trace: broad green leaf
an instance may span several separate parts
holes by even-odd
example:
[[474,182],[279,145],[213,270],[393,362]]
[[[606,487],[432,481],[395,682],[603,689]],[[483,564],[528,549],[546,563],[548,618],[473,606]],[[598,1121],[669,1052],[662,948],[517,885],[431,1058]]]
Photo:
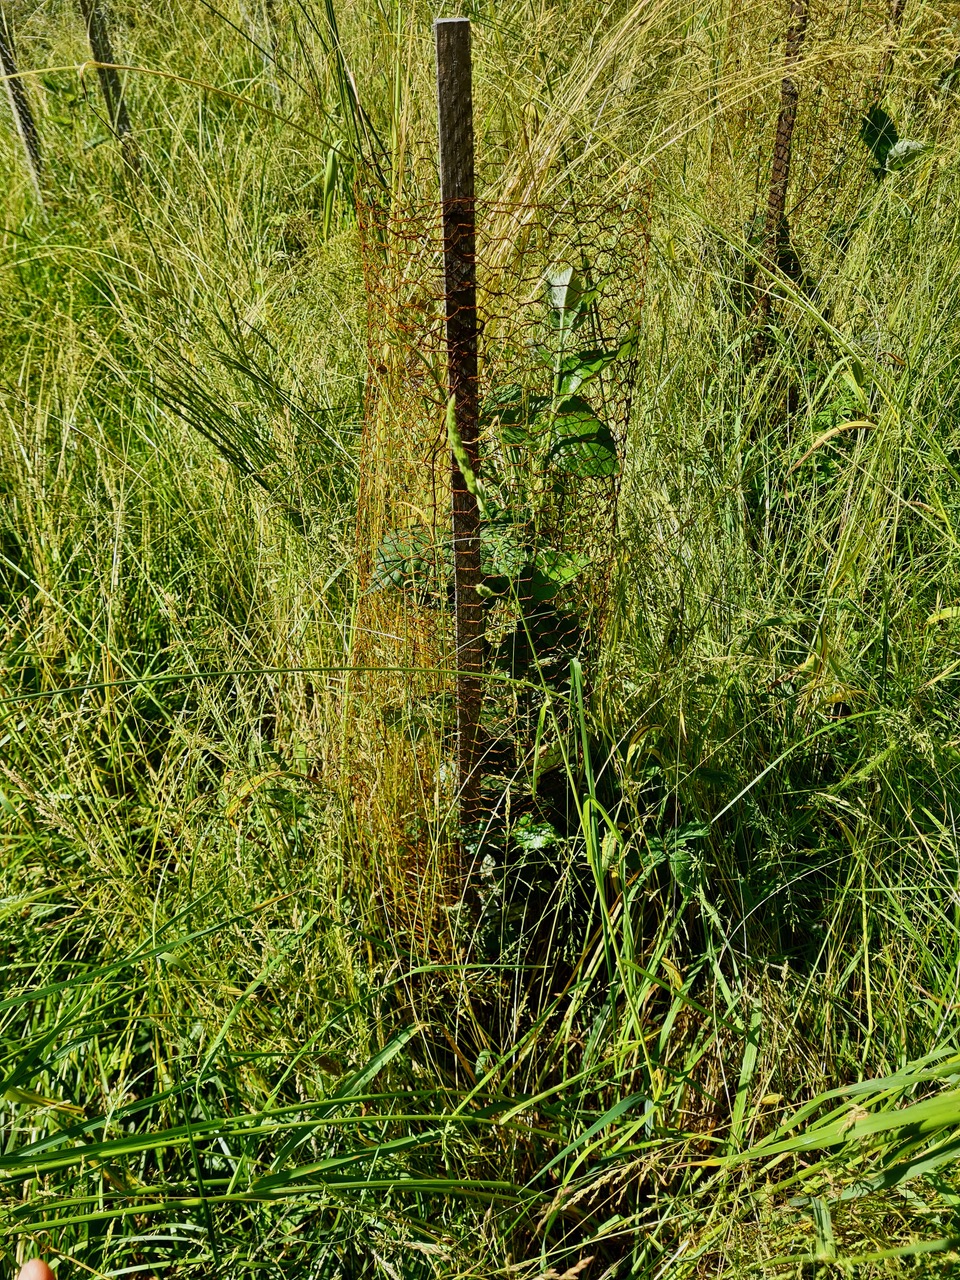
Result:
[[617,348],[598,348],[583,350],[564,357],[559,360],[557,370],[560,394],[566,396],[571,395],[586,383],[595,377],[616,360],[628,356],[633,351],[636,340],[636,333],[632,331]]
[[570,474],[583,477],[604,477],[616,475],[620,466],[614,439],[609,429],[596,415],[588,403],[580,397],[570,397],[560,402],[551,423],[552,443],[546,460]]
[[508,520],[494,520],[483,523],[480,530],[481,568],[483,573],[490,576],[514,579],[520,575],[528,558],[526,526],[522,523]]
[[902,139],[892,146],[887,153],[884,167],[887,172],[894,172],[904,168],[927,150],[927,146],[924,142],[912,139]]
[[481,424],[497,423],[510,423],[518,421],[523,411],[525,400],[528,394],[520,384],[509,384],[503,387],[492,389],[484,401],[480,413]]
[[553,599],[560,589],[557,583],[537,566],[533,565],[526,593],[534,600],[538,602],[544,602]]
[[535,599],[542,600],[548,599],[570,583],[589,566],[589,559],[586,555],[548,549],[537,551],[532,587],[532,593]]
[[551,327],[559,332],[562,344],[565,335],[579,328],[585,320],[588,308],[600,291],[596,288],[585,289],[584,284],[572,267],[556,269],[545,276],[547,301],[550,308],[548,317]]
[[424,590],[435,590],[449,570],[449,547],[439,540],[434,530],[424,524],[390,531],[382,541],[376,553],[372,590],[403,589],[414,587]]
[[538,442],[538,434],[530,428],[529,424],[525,423],[521,425],[505,426],[501,432],[501,437],[504,444],[513,447],[523,447],[530,448],[535,447]]
[[540,852],[557,844],[559,837],[555,828],[549,822],[536,822],[530,814],[523,814],[512,832],[512,838],[519,847],[528,852]]
[[531,430],[531,424],[549,403],[549,396],[535,395],[517,384],[511,384],[490,392],[482,407],[480,417],[481,426],[499,429],[504,444],[515,446],[530,446],[536,442],[536,433]]
[[879,169],[884,169],[889,152],[898,144],[898,134],[893,119],[882,107],[874,103],[864,117],[861,126],[861,138],[872,154]]
[[584,293],[583,284],[573,267],[566,267],[547,273],[545,280],[548,304],[556,317],[557,327],[562,328],[572,327],[572,322],[580,310]]

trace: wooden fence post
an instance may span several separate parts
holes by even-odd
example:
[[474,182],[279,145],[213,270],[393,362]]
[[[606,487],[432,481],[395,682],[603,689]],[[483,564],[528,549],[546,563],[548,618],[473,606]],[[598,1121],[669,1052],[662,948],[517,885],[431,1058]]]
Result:
[[[478,475],[478,371],[476,293],[476,249],[471,47],[471,27],[468,19],[454,18],[434,21],[437,63],[440,177],[444,252],[446,333],[449,395],[454,398],[456,429],[471,470]],[[450,454],[455,594],[456,700],[460,825],[477,821],[482,816],[479,771],[484,624],[482,602],[477,590],[480,580],[479,509],[454,452]]]
[[[786,213],[786,201],[789,183],[793,139],[800,89],[793,76],[802,48],[808,20],[808,0],[791,0],[790,24],[787,32],[783,78],[781,86],[781,99],[776,131],[764,231],[764,256],[769,269],[786,269],[791,252],[789,224]],[[762,295],[761,305],[764,315],[769,314],[771,298],[769,288]]]
[[127,111],[121,79],[115,64],[116,60],[110,39],[105,5],[103,0],[79,0],[81,13],[85,24],[92,54],[97,66],[97,71],[110,125],[120,140],[125,152],[132,152],[133,139],[131,122]]
[[40,182],[42,161],[38,134],[22,80],[18,77],[12,33],[4,8],[0,4],[0,62],[15,125],[22,144],[27,167],[38,202],[43,203]]

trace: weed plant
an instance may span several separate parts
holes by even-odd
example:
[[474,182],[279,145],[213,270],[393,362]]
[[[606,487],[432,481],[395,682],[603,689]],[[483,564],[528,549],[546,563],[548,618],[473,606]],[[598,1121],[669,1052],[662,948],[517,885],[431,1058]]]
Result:
[[[111,10],[139,164],[130,167],[102,114],[78,13],[62,0],[6,7],[46,156],[41,210],[8,127],[0,135],[5,202],[0,258],[0,1267],[42,1251],[60,1276],[553,1278],[956,1274],[960,1240],[960,894],[956,822],[960,653],[960,172],[955,9],[913,0],[893,14],[874,1],[813,6],[802,57],[788,216],[799,272],[771,273],[759,244],[788,15],[772,5],[637,0],[473,3],[482,194],[511,208],[650,197],[630,436],[621,444],[620,498],[602,569],[608,599],[587,651],[491,676],[526,734],[498,790],[466,906],[451,881],[448,673],[437,669],[436,610],[370,593],[369,507],[397,440],[370,434],[383,373],[371,357],[378,305],[365,274],[364,213],[436,198],[430,19],[423,4],[189,3]],[[487,271],[508,274],[520,242],[492,227]],[[388,670],[367,658],[394,628],[411,656]],[[556,616],[589,607],[572,586]]]

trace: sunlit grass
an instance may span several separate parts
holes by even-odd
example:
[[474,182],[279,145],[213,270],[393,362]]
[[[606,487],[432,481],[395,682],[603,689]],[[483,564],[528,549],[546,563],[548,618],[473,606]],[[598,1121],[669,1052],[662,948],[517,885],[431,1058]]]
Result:
[[[431,268],[423,212],[435,198],[431,11],[416,7],[179,6],[153,14],[118,5],[113,25],[141,167],[132,173],[105,128],[79,19],[66,4],[12,7],[22,67],[52,70],[28,81],[48,160],[42,216],[5,128],[0,334],[0,1254],[8,1265],[42,1250],[61,1274],[505,1277],[948,1273],[956,1266],[960,963],[955,815],[960,606],[958,543],[956,38],[931,11],[908,7],[896,38],[882,6],[831,6],[814,16],[802,66],[790,227],[808,281],[775,280],[770,335],[758,349],[753,293],[786,16],[759,5],[594,4],[481,6],[474,17],[482,229],[481,296],[536,311],[539,258],[573,224],[635,238],[607,299],[642,318],[615,531],[595,517],[591,646],[561,684],[535,665],[513,684],[500,670],[490,700],[515,719],[523,764],[472,905],[460,909],[452,821],[445,609],[368,588],[377,538],[429,497],[437,431],[403,300]],[[902,135],[927,145],[904,170],[879,176],[858,134],[863,106],[892,47],[884,99]],[[507,352],[536,330],[510,310],[486,331]]]

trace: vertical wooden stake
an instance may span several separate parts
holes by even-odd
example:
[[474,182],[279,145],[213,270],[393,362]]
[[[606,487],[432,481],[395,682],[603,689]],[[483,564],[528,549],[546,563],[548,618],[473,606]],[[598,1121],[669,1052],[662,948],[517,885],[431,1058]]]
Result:
[[[446,330],[449,394],[454,398],[457,431],[474,474],[478,474],[478,372],[476,300],[474,150],[472,98],[471,26],[465,18],[435,20],[439,127],[439,151],[445,275]],[[479,510],[455,456],[451,453],[452,529],[454,550],[457,738],[461,826],[481,818],[479,756],[484,627],[482,602],[477,589],[480,581]]]
[[[785,211],[791,165],[792,143],[799,97],[799,87],[793,76],[795,66],[799,58],[805,35],[808,18],[808,0],[791,0],[791,17],[786,39],[784,74],[781,86],[781,100],[776,132],[764,232],[764,253],[768,267],[772,269],[779,267],[790,250],[789,227]],[[771,294],[767,291],[763,294],[761,305],[764,314],[769,314]]]
[[121,79],[115,65],[116,60],[111,44],[104,0],[80,0],[80,8],[94,60],[97,64],[97,71],[110,125],[120,140],[129,159],[134,159],[132,128],[126,106]]
[[0,63],[15,125],[22,144],[27,167],[38,202],[43,203],[40,182],[42,163],[38,134],[22,80],[18,77],[12,33],[7,21],[5,9],[0,3]]

